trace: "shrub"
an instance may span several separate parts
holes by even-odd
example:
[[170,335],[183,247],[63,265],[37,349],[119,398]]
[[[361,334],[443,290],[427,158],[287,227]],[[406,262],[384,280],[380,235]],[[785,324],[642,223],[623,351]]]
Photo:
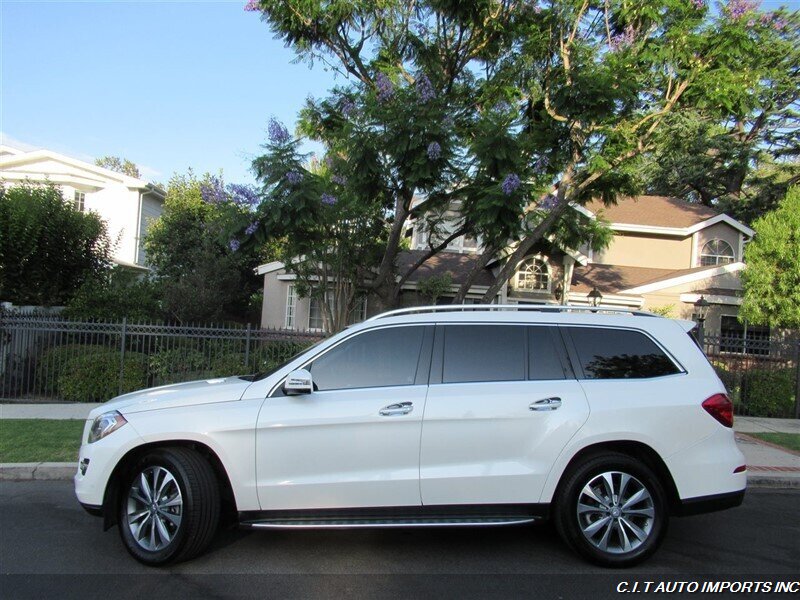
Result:
[[[58,391],[57,386],[58,380],[71,358],[79,355],[85,351],[87,346],[79,344],[67,344],[60,346],[52,347],[41,354],[36,365],[36,380],[38,383],[39,391],[49,394],[54,394]],[[89,349],[103,349],[98,346],[90,346]]]
[[55,380],[57,393],[65,400],[75,402],[102,402],[121,394],[141,389],[147,386],[147,361],[143,354],[135,352],[125,352],[124,371],[120,391],[120,354],[118,350],[94,346],[82,346],[64,361]]
[[726,389],[735,406],[738,406],[740,399],[740,395],[739,376],[729,368],[729,366],[723,362],[713,360],[710,361],[716,372]]
[[202,378],[207,362],[205,355],[195,347],[182,345],[177,347],[161,350],[149,357],[149,368],[155,384],[159,384],[187,381],[194,379]]
[[795,374],[793,368],[781,368],[772,370],[755,369],[743,373],[741,395],[742,405],[749,416],[772,417],[788,417],[792,415],[794,405],[795,383]]

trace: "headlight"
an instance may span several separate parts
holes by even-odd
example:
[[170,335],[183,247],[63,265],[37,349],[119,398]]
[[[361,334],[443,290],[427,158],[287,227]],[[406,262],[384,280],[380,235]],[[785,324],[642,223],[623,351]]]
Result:
[[118,429],[128,422],[118,411],[111,411],[98,416],[94,421],[91,427],[88,438],[88,443],[92,443],[104,438]]

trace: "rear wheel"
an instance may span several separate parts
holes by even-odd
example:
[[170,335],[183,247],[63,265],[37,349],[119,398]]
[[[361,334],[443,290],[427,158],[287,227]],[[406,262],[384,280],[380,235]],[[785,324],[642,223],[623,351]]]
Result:
[[220,507],[219,490],[213,469],[201,455],[189,448],[159,448],[141,457],[130,471],[121,491],[118,520],[122,539],[128,551],[139,561],[149,565],[160,565],[188,559],[202,552],[213,538],[219,521]]
[[649,467],[629,456],[617,453],[608,453],[587,458],[571,469],[560,487],[555,506],[556,527],[564,541],[577,552],[594,563],[611,567],[626,567],[634,565],[649,557],[660,545],[667,527],[668,513],[663,487]]

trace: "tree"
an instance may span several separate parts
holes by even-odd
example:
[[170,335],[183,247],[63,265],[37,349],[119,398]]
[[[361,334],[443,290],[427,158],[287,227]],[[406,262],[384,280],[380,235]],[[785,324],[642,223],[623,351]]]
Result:
[[441,275],[429,277],[419,281],[417,289],[418,293],[426,299],[431,305],[435,305],[438,299],[446,294],[450,291],[452,284],[452,276],[449,271]]
[[126,158],[122,158],[115,156],[105,156],[95,160],[95,165],[132,177],[137,178],[141,177],[139,169],[137,165]]
[[111,244],[104,223],[96,214],[79,212],[63,198],[61,190],[57,187],[23,184],[8,188],[0,186],[0,298],[14,303],[50,306],[65,304],[85,282],[102,276],[110,267]]
[[779,327],[796,328],[800,326],[800,186],[791,188],[776,210],[766,214],[754,222],[755,237],[746,247],[745,256],[746,267],[742,274],[745,293],[739,316],[753,323]]
[[242,229],[253,235],[257,227],[250,225],[253,218],[252,205],[256,197],[251,187],[234,184],[225,185],[221,178],[209,175],[199,179],[190,171],[187,175],[174,175],[168,186],[162,215],[150,227],[145,243],[148,264],[152,267],[154,279],[161,293],[162,308],[168,316],[181,322],[243,317],[248,313],[250,296],[259,288],[259,282],[253,270],[259,262],[259,247],[253,244],[243,248],[235,233]]
[[648,155],[645,167],[647,186],[651,192],[675,195],[716,207],[745,222],[750,222],[764,212],[775,207],[791,185],[800,180],[799,146],[800,122],[800,45],[797,40],[800,29],[796,13],[756,11],[758,2],[740,0],[729,3],[721,10],[726,22],[724,47],[737,62],[728,66],[735,72],[724,77],[748,94],[744,96],[733,93],[725,85],[715,92],[717,99],[715,104],[686,109],[669,117],[659,139],[658,148]]
[[[510,278],[520,261],[538,244],[562,230],[581,233],[590,224],[570,208],[596,197],[610,203],[619,195],[640,191],[642,155],[654,151],[672,115],[687,109],[717,115],[722,105],[743,106],[752,101],[738,69],[742,54],[752,50],[754,42],[731,9],[713,16],[701,0],[555,0],[546,4],[490,0],[478,2],[361,3],[264,0],[250,3],[275,33],[295,49],[301,59],[321,62],[348,77],[349,83],[333,89],[327,98],[309,101],[299,117],[298,133],[324,144],[331,171],[339,178],[309,177],[295,151],[297,142],[286,135],[255,162],[256,173],[264,184],[264,213],[298,214],[307,208],[314,186],[318,203],[324,194],[353,194],[367,214],[380,214],[387,241],[378,263],[361,265],[361,284],[378,295],[387,307],[396,303],[402,284],[413,270],[464,232],[481,236],[486,249],[473,271],[473,277],[504,247],[512,250],[482,300],[490,302]],[[435,243],[407,273],[394,273],[401,237],[410,220],[446,211],[457,214],[457,229]],[[296,194],[275,195],[277,182],[299,172]],[[466,293],[471,277],[459,292],[459,299]]]

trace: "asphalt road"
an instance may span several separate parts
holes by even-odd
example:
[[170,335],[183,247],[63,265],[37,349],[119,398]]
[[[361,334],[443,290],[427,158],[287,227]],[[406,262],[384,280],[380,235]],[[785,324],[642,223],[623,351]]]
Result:
[[724,512],[672,520],[666,540],[659,552],[645,564],[622,572],[595,568],[567,551],[549,524],[501,528],[457,529],[285,531],[262,532],[224,530],[208,553],[190,562],[163,569],[150,569],[135,562],[122,547],[116,528],[102,533],[100,520],[84,513],[73,497],[71,482],[0,482],[0,597],[162,598],[287,597],[526,597],[595,598],[616,595],[616,585],[622,581],[757,580],[767,575],[790,581],[800,577],[800,490],[750,490],[742,507]]

